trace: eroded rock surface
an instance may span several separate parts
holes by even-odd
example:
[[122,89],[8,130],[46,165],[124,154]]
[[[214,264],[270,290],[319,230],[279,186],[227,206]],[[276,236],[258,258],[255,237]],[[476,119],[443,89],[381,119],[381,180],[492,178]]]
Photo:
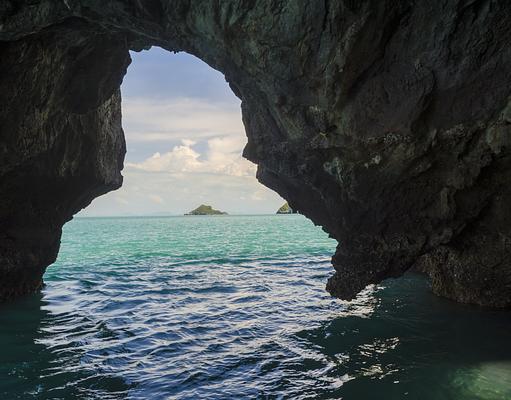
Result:
[[55,261],[59,248],[62,225],[96,197],[121,186],[122,180],[121,171],[125,152],[125,145],[121,122],[119,85],[129,61],[125,38],[89,30],[84,23],[76,21],[77,30],[60,27],[10,42],[1,42],[0,50],[0,191],[0,301],[41,288],[45,267]]
[[57,254],[61,225],[96,196],[120,186],[124,144],[120,120],[118,87],[129,60],[128,50],[158,45],[172,51],[188,51],[222,72],[240,99],[248,140],[244,155],[258,164],[258,179],[287,199],[290,206],[324,227],[340,243],[332,261],[336,271],[326,286],[334,296],[349,299],[368,284],[399,276],[414,265],[430,273],[436,293],[464,302],[501,307],[511,306],[510,202],[511,78],[511,3],[505,0],[363,1],[202,0],[42,1],[4,1],[0,7],[0,98],[0,224],[0,298],[34,289],[40,284],[43,271]]

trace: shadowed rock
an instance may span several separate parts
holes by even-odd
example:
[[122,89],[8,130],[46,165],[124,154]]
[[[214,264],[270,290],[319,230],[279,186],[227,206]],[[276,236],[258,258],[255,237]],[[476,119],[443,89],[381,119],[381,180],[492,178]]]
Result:
[[289,206],[312,219],[340,243],[332,260],[336,272],[326,285],[331,294],[349,300],[368,284],[399,276],[413,265],[431,274],[434,292],[463,302],[502,307],[511,306],[510,196],[511,82],[511,3],[504,0],[438,0],[423,2],[381,0],[295,1],[145,1],[44,0],[28,2],[4,1],[0,7],[0,227],[0,299],[39,288],[44,270],[57,254],[62,224],[95,197],[120,186],[124,144],[121,126],[118,88],[129,60],[128,49],[140,50],[156,44],[170,51],[188,51],[224,73],[235,94],[242,100],[242,111],[248,142],[243,155],[258,164],[257,178],[289,201]]

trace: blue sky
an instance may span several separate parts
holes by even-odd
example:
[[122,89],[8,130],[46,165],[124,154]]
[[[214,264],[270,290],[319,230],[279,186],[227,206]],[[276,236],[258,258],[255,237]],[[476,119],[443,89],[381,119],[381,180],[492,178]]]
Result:
[[222,74],[198,59],[185,53],[174,54],[154,47],[150,50],[131,54],[133,61],[121,87],[123,102],[123,122],[128,150],[123,171],[124,183],[122,188],[98,198],[86,209],[81,212],[81,216],[176,214],[182,214],[204,203],[234,214],[274,213],[284,201],[277,194],[258,183],[255,177],[256,166],[240,156],[247,139],[241,120],[240,102],[231,91]]

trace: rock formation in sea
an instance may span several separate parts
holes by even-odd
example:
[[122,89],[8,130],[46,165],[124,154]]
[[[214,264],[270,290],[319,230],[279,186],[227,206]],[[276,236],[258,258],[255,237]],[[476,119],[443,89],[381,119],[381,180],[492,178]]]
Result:
[[225,212],[214,209],[210,205],[206,205],[202,204],[193,210],[188,213],[184,214],[187,215],[227,215],[227,213]]
[[242,100],[242,112],[248,140],[243,156],[258,164],[257,179],[289,201],[290,206],[323,227],[340,244],[332,260],[335,272],[326,286],[332,295],[351,300],[365,285],[401,275],[414,265],[430,274],[435,293],[463,302],[499,307],[511,306],[511,188],[510,181],[511,123],[511,2],[504,0],[453,0],[407,1],[379,0],[292,1],[110,0],[20,1],[4,0],[0,6],[0,299],[38,290],[43,272],[57,255],[62,225],[94,198],[120,186],[125,146],[121,123],[119,86],[130,60],[128,50],[142,50],[156,44],[170,51],[187,51],[224,73],[234,93]]
[[292,214],[297,212],[291,208],[287,202],[286,202],[277,210],[276,214]]

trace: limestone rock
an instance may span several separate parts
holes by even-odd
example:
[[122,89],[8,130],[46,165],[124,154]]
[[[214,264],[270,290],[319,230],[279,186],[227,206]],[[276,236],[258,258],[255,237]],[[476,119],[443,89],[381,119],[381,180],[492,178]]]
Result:
[[296,213],[289,205],[286,201],[277,211],[276,214],[292,214]]
[[186,214],[184,215],[227,215],[227,213],[212,208],[212,206],[203,204]]
[[504,0],[453,0],[407,1],[379,0],[294,1],[118,0],[29,1],[4,1],[0,7],[0,220],[0,298],[33,290],[40,285],[42,273],[58,252],[61,225],[96,196],[120,186],[124,146],[121,125],[118,88],[129,61],[128,49],[140,50],[156,44],[170,51],[187,51],[224,73],[235,94],[242,100],[242,111],[248,142],[243,155],[258,164],[257,179],[287,199],[294,208],[324,228],[340,244],[332,260],[336,271],[327,288],[335,296],[351,300],[365,285],[398,276],[418,262],[429,272],[435,292],[460,301],[503,307],[511,306],[510,189],[511,2]]

